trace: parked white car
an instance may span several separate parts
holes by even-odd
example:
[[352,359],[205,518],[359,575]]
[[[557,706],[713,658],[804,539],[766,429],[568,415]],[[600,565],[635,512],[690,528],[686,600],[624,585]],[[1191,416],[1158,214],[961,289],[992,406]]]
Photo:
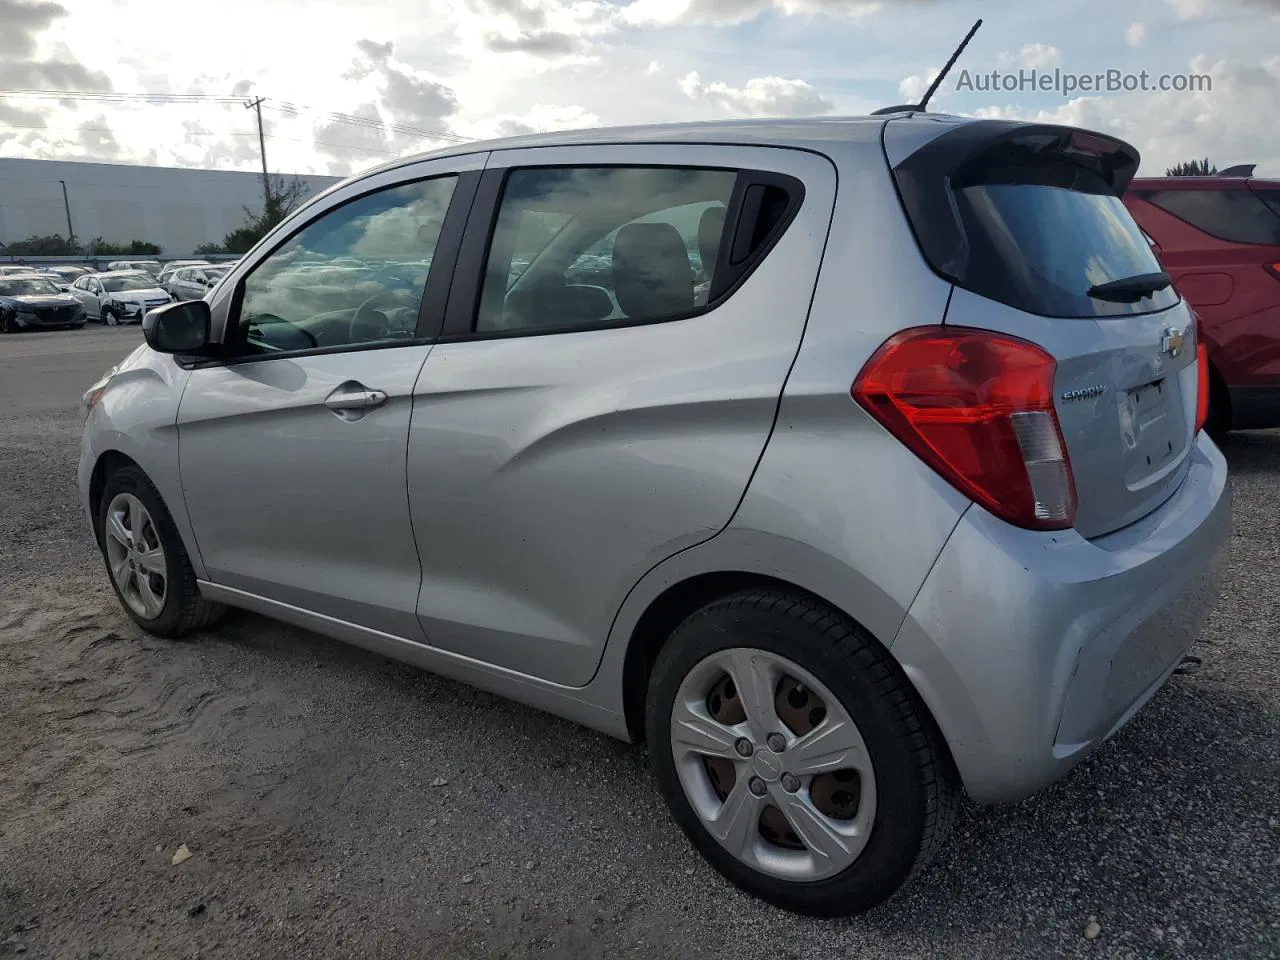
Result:
[[176,300],[194,300],[204,298],[222,277],[229,271],[230,267],[223,265],[185,266],[172,272],[165,287]]
[[160,262],[155,260],[121,260],[108,263],[107,270],[112,272],[117,271],[140,271],[155,277],[163,270]]
[[190,266],[200,266],[209,264],[207,260],[199,259],[190,259],[188,260],[175,260],[165,263],[157,276],[157,278],[162,288],[168,290],[168,284],[176,271],[182,268]]
[[71,285],[69,292],[84,305],[87,318],[101,321],[108,325],[123,323],[140,322],[147,311],[172,302],[173,298],[164,290],[157,286],[154,277],[139,271],[112,271],[80,277]]

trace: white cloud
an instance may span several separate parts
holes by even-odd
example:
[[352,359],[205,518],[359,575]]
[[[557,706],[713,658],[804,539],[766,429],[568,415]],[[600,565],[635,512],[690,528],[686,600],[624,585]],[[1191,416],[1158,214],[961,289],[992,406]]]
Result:
[[776,77],[762,77],[749,79],[740,89],[721,82],[705,84],[696,72],[691,72],[679,81],[680,88],[688,97],[708,103],[719,111],[744,117],[787,116],[807,116],[832,112],[833,105],[804,80]]
[[997,63],[1001,68],[1019,67],[1030,69],[1044,69],[1061,64],[1061,52],[1057,47],[1036,42],[1023,45],[1017,52],[1003,51],[997,55]]
[[1160,93],[1081,97],[1049,110],[1029,111],[1014,105],[987,107],[974,112],[978,116],[1023,119],[1083,127],[1109,133],[1137,146],[1143,157],[1140,173],[1144,175],[1158,175],[1176,162],[1206,155],[1220,168],[1239,163],[1257,163],[1259,176],[1280,176],[1280,145],[1267,125],[1257,123],[1257,117],[1266,115],[1280,98],[1280,56],[1257,67],[1197,56],[1190,62],[1190,71],[1212,76],[1212,92]]
[[[927,76],[911,75],[899,82],[898,90],[904,103],[917,104],[927,90],[929,85],[935,80],[940,72],[937,67],[928,72]],[[951,91],[944,83],[935,94],[935,98],[940,99]]]
[[1198,19],[1208,13],[1210,6],[1209,0],[1165,0],[1173,10],[1178,20]]
[[788,15],[823,15],[855,21],[884,9],[884,4],[875,0],[633,0],[623,8],[623,19],[630,24],[665,24],[679,22],[690,24],[734,24],[749,21],[768,11],[776,11]]
[[645,72],[646,76],[654,76],[662,72],[663,68],[662,63],[656,60],[651,60],[647,66]]
[[577,105],[563,106],[537,104],[521,115],[508,114],[495,117],[486,128],[478,131],[478,135],[484,137],[505,137],[560,130],[584,129],[599,126],[601,121],[598,116]]
[[1134,22],[1129,25],[1124,34],[1126,43],[1130,47],[1137,48],[1145,41],[1146,31],[1145,25],[1141,22]]

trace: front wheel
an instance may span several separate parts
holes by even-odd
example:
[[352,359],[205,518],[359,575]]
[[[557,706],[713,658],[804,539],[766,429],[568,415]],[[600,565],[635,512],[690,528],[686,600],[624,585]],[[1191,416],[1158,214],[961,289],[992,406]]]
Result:
[[651,675],[646,720],[648,741],[658,783],[678,823],[702,854],[735,885],[779,907],[814,916],[846,916],[864,911],[888,898],[930,859],[948,832],[959,795],[949,758],[907,681],[875,641],[842,616],[802,597],[771,591],[749,591],[718,600],[687,619],[668,640]]
[[101,310],[101,318],[104,323],[109,326],[114,326],[118,324],[118,318],[114,311],[106,308]]
[[15,321],[10,315],[4,314],[0,314],[0,333],[8,334],[17,333],[19,329]]
[[147,632],[173,639],[213,624],[222,614],[224,608],[201,597],[190,561],[173,520],[158,492],[140,469],[129,465],[113,472],[105,483],[97,525],[98,539],[114,591],[126,612]]

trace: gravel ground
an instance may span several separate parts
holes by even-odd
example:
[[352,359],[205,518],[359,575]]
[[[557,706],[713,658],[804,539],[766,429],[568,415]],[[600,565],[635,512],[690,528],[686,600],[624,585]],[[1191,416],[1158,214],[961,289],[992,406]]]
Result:
[[[1202,671],[1175,680],[1118,736],[1064,782],[1031,801],[999,809],[967,806],[945,854],[902,894],[864,918],[822,923],[780,913],[734,891],[698,859],[667,817],[649,777],[644,752],[547,716],[287,626],[244,614],[193,643],[166,643],[144,635],[118,610],[84,526],[74,485],[81,390],[139,339],[136,329],[91,329],[0,338],[0,553],[7,581],[0,608],[0,956],[77,958],[212,957],[666,957],[807,958],[1280,957],[1280,612],[1280,432],[1240,435],[1224,445],[1236,483],[1234,556],[1226,594],[1201,643]],[[171,863],[182,844],[191,859]]]

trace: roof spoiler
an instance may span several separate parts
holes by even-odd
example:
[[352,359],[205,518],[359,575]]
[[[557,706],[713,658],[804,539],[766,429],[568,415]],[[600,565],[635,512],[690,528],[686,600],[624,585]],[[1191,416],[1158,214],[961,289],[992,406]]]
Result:
[[1256,164],[1238,164],[1230,167],[1219,172],[1216,176],[1225,177],[1234,177],[1248,178],[1252,177]]
[[1015,166],[1025,161],[1029,165],[1053,157],[1081,167],[1099,176],[1116,196],[1122,195],[1139,167],[1140,154],[1132,145],[1112,137],[1071,127],[1002,120],[981,120],[955,126],[921,146],[892,168],[899,195],[925,257],[940,274],[955,281],[963,274],[967,257],[967,243],[951,193],[953,178],[987,159]]

